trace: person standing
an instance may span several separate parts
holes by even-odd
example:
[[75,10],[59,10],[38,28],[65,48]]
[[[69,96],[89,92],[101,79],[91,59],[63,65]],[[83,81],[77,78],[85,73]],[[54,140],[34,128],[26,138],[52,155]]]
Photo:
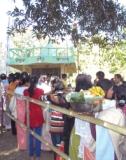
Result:
[[[31,130],[32,130],[37,134],[40,136],[41,136],[42,132],[42,128],[44,121],[43,115],[43,111],[41,107],[40,105],[39,107],[39,105],[32,102],[30,102],[29,105],[29,114],[30,126]],[[41,97],[44,93],[45,92],[41,89],[36,87],[38,82],[38,80],[36,76],[31,76],[30,81],[30,85],[28,89],[24,90],[24,96],[29,96],[27,97],[33,98],[39,100],[41,99]],[[37,139],[31,134],[29,134],[29,154],[30,160],[33,160],[34,158],[34,156],[36,156],[36,160],[40,160],[41,148],[41,142]]]
[[62,79],[61,79],[65,89],[68,87],[67,80],[67,74],[62,74]]
[[44,90],[44,94],[49,94],[51,91],[51,87],[49,83],[47,83],[47,76],[45,75],[41,75],[39,79],[38,80],[37,88],[43,89]]
[[[123,156],[123,151],[121,150],[120,145],[122,141],[125,143],[124,138],[125,136],[122,135],[117,132],[111,130],[103,127],[101,126],[96,125],[96,160],[105,160],[109,159],[114,160],[119,160],[126,159],[126,155],[124,154]],[[111,105],[109,102],[106,106],[104,110],[98,113],[97,118],[98,118],[107,122],[117,125],[121,127],[126,127],[126,118],[125,114],[126,98],[126,87],[125,85],[123,86],[117,90],[116,95],[116,101],[115,105]],[[101,143],[101,136],[102,138],[102,146]]]
[[[23,123],[25,122],[25,119],[26,111],[24,98],[23,100],[22,97],[16,97],[16,114],[17,114],[16,116],[19,121]],[[16,88],[14,92],[16,94],[23,95],[25,89],[27,89],[29,85],[29,76],[27,72],[22,72],[20,76],[20,80],[19,84]],[[17,133],[17,138],[18,148],[21,150],[25,150],[27,146],[26,139],[26,130],[21,127],[18,125],[16,125]]]
[[1,131],[3,126],[4,126],[3,122],[4,120],[4,118],[3,111],[4,113],[3,108],[3,101],[4,87],[3,85],[0,81],[0,121]]
[[[16,74],[11,75],[11,81],[8,86],[7,91],[8,93],[7,98],[8,100],[8,104],[10,104],[11,100],[12,96],[13,97],[12,93],[13,94],[15,90],[19,83],[20,75],[20,73],[18,72],[14,73]],[[13,135],[16,135],[16,128],[15,121],[11,119],[11,130]],[[10,91],[11,93],[12,94],[9,93]]]
[[10,118],[6,115],[4,111],[8,111],[7,104],[7,99],[6,92],[8,85],[8,80],[6,74],[2,73],[0,76],[1,82],[4,88],[4,93],[2,96],[3,103],[2,101],[3,105],[3,117],[4,121],[3,122],[6,129],[9,130],[11,127],[10,122]]
[[98,71],[96,74],[96,79],[94,81],[94,85],[96,85],[101,81],[105,79],[105,73],[102,71]]
[[[88,150],[90,154],[94,157],[93,150],[91,147],[93,143],[94,140],[92,135],[90,127],[90,123],[81,120],[77,118],[75,118],[74,124],[70,131],[68,131],[72,134],[70,135],[69,150],[69,155],[72,160],[82,160],[83,158],[83,152],[85,152],[85,150]],[[78,74],[76,78],[76,83],[75,92],[80,92],[81,89],[86,90],[90,89],[92,86],[91,79],[89,75],[83,74]],[[85,149],[82,151],[83,148],[87,148]],[[68,122],[69,124],[69,121]],[[72,123],[73,125],[73,122]],[[85,154],[84,155],[85,157]]]
[[113,99],[116,99],[116,94],[119,88],[123,86],[123,84],[126,85],[123,79],[123,77],[119,74],[115,74],[113,80],[113,88],[112,86],[113,93]]

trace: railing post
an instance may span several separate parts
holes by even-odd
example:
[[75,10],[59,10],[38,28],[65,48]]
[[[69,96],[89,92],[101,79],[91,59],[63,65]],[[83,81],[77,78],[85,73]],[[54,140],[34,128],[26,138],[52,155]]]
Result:
[[28,96],[26,100],[25,98],[26,111],[26,119],[27,131],[26,129],[27,137],[27,149],[29,146],[29,138],[30,130],[29,132],[30,128],[30,123],[29,110],[29,99]]
[[3,102],[3,97],[1,97],[1,133],[3,133],[3,121],[4,115]]
[[[80,119],[84,121],[88,121],[87,122],[95,124],[106,128],[118,133],[119,134],[126,135],[126,128],[121,126],[116,125],[106,121],[98,119],[99,118],[95,118],[86,114],[79,114],[76,112],[66,109],[64,109],[54,105],[45,103],[41,101],[31,98],[25,97],[26,96],[22,96],[20,97],[24,97],[25,103],[26,112],[27,118],[26,116],[27,120],[27,126],[14,117],[10,115],[11,114],[6,112],[6,113],[11,119],[15,120],[18,125],[25,129],[27,129],[27,135],[31,133],[32,135],[40,141],[44,143],[48,146],[55,152],[60,155],[65,159],[63,160],[70,160],[70,156],[69,158],[65,153],[61,153],[61,151],[60,151],[55,147],[49,143],[40,136],[36,134],[33,130],[30,129],[29,112],[29,104],[30,102],[40,105],[41,107],[48,108],[52,109],[67,115]],[[17,93],[16,95],[18,95]]]

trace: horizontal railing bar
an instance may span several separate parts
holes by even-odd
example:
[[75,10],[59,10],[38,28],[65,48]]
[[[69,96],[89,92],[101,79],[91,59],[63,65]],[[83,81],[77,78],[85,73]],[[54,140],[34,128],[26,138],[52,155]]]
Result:
[[62,108],[59,107],[51,104],[47,104],[34,99],[29,98],[29,101],[32,102],[33,102],[42,106],[43,107],[52,109],[60,112],[63,113],[72,117],[76,117],[77,118],[88,122],[91,123],[102,126],[109,129],[124,135],[126,135],[126,128],[124,127],[119,126],[103,120],[96,118],[93,117],[86,114],[82,114],[75,112],[74,111]]
[[111,123],[97,118],[95,118],[86,114],[82,114],[75,112],[71,110],[65,109],[51,104],[47,104],[41,101],[31,98],[17,94],[15,94],[16,96],[21,97],[28,100],[30,101],[28,102],[32,102],[37,104],[41,106],[41,107],[48,108],[55,110],[70,116],[72,117],[76,117],[77,118],[88,122],[91,123],[102,126],[106,128],[114,131],[120,134],[126,135],[126,127],[122,127]]
[[58,154],[59,155],[63,157],[61,158],[64,158],[66,160],[70,160],[70,159],[66,154],[62,152],[54,146],[49,143],[40,136],[30,129],[23,123],[21,122],[10,114],[11,113],[6,112],[6,115],[16,122],[19,126],[28,131],[36,138],[42,142],[52,150]]

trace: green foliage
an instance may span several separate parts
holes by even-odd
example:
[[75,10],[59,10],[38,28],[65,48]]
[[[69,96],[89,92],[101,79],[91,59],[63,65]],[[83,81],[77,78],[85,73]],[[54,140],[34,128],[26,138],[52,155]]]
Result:
[[47,38],[46,40],[40,39],[42,40],[38,40],[35,36],[34,38],[34,35],[32,35],[31,31],[27,30],[26,33],[20,33],[22,34],[18,33],[15,33],[15,36],[10,36],[11,46],[11,48],[16,48],[21,49],[26,48],[26,49],[30,48],[34,48],[39,47],[44,45],[48,42]]
[[[8,31],[9,34],[13,34],[16,32],[23,33],[21,32],[25,33],[27,28],[31,27],[33,32],[36,36],[38,39],[47,37],[59,37],[63,39],[67,35],[71,34],[75,45],[78,43],[78,40],[83,38],[82,35],[85,36],[85,35],[90,36],[101,33],[105,33],[105,36],[111,39],[116,36],[117,37],[121,39],[125,36],[123,32],[122,31],[123,26],[126,26],[126,12],[125,8],[121,7],[118,2],[119,1],[107,0],[38,0],[34,1],[30,0],[22,0],[24,4],[25,8],[25,10],[20,10],[19,8],[15,7],[15,9],[9,13],[14,19],[14,23]],[[82,34],[78,34],[78,30],[80,33]],[[77,21],[77,24],[74,22]]]
[[71,97],[70,102],[73,103],[84,103],[85,102],[84,93],[82,92],[73,92],[71,95]]
[[111,73],[114,73],[119,71],[126,66],[126,41],[120,41],[114,44],[108,44],[107,47],[101,49],[102,54],[103,52],[102,57],[102,61],[103,63],[106,62],[108,63],[110,70]]
[[[104,70],[106,66],[108,67],[110,72],[113,73],[119,72],[124,68],[126,67],[126,40],[118,41],[114,42],[116,43],[110,43],[112,42],[106,39],[98,35],[97,35],[90,38],[87,38],[84,43],[80,42],[77,46],[77,52],[76,54],[78,58],[77,66],[78,65],[80,69],[79,71],[82,72],[87,68],[93,64],[99,67]],[[94,50],[95,46],[97,48]]]

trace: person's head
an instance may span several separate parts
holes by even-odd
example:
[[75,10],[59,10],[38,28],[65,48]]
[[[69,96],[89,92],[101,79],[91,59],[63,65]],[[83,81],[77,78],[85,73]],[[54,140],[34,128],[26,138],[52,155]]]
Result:
[[90,79],[89,75],[83,74],[79,74],[76,78],[76,84],[75,91],[79,92],[81,89],[86,90],[87,90],[92,87],[91,79]]
[[103,71],[98,71],[96,74],[96,78],[99,80],[103,80],[105,77],[105,75]]
[[40,76],[38,81],[40,82],[38,83],[45,83],[46,79],[47,81],[47,76],[46,75],[42,75]]
[[114,77],[114,82],[117,86],[118,85],[122,84],[123,80],[122,76],[119,74],[115,74]]
[[35,89],[38,82],[38,77],[35,75],[31,75],[30,80],[30,85],[28,89],[29,95],[31,98],[34,93],[34,89]]
[[52,81],[52,85],[54,89],[54,91],[64,90],[62,89],[64,89],[64,85],[62,81],[58,78],[56,78]]
[[28,83],[29,83],[29,78],[30,78],[27,72],[22,72],[20,75],[20,80],[19,84],[20,86],[25,85]]
[[2,73],[0,76],[1,80],[5,80],[7,78],[6,74]]
[[8,76],[8,81],[9,83],[13,82],[14,78],[14,74],[12,73],[11,72]]
[[98,81],[97,86],[101,87],[104,91],[105,93],[105,98],[110,99],[111,99],[113,95],[113,91],[112,88],[113,84],[111,80],[106,79],[102,79],[104,80]]
[[19,80],[20,78],[20,74],[21,76],[20,72],[16,72],[13,76],[13,81]]
[[117,106],[120,107],[120,108],[125,106],[126,104],[126,85],[123,84],[121,85],[117,88],[116,94]]
[[66,79],[67,78],[67,74],[62,74],[62,79]]
[[50,82],[51,78],[51,74],[47,74],[47,82]]

